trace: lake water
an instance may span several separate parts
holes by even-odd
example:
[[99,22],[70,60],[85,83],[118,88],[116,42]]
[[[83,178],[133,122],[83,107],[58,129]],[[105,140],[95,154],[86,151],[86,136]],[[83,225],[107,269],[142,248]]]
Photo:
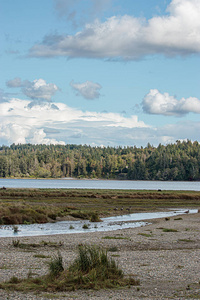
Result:
[[200,182],[164,181],[145,181],[109,180],[86,180],[64,179],[5,179],[0,179],[0,187],[13,188],[55,188],[62,189],[60,188],[71,189],[107,189],[142,190],[159,190],[157,189],[166,190],[181,190],[200,191]]
[[[12,226],[4,225],[0,226],[0,237],[11,237],[34,236],[49,235],[64,234],[68,234],[88,232],[111,231],[120,229],[133,228],[144,226],[148,224],[147,220],[158,218],[170,217],[184,214],[186,210],[172,210],[165,212],[138,213],[136,213],[127,215],[117,216],[106,218],[102,218],[102,222],[92,223],[88,220],[72,221],[65,221],[53,223],[38,224],[24,225],[18,225],[18,232],[14,233]],[[189,213],[197,213],[198,209],[189,210]],[[89,228],[87,229],[83,229],[83,224],[87,224]],[[69,229],[71,225],[74,229]]]

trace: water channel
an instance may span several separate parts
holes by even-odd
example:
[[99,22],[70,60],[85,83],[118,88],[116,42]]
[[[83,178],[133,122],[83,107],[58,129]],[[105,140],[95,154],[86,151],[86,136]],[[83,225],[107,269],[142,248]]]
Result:
[[[18,232],[14,234],[13,226],[3,225],[0,226],[0,237],[11,237],[34,236],[49,235],[64,234],[68,234],[88,232],[111,231],[121,229],[132,228],[144,226],[148,224],[148,220],[158,218],[162,218],[175,216],[184,214],[187,210],[179,210],[181,209],[173,210],[175,209],[164,212],[136,213],[125,215],[117,216],[106,218],[102,218],[102,222],[94,223],[86,220],[74,221],[64,221],[53,223],[38,224],[24,225],[18,225]],[[197,213],[198,209],[190,209],[188,213]],[[88,229],[83,229],[84,224],[88,224]]]

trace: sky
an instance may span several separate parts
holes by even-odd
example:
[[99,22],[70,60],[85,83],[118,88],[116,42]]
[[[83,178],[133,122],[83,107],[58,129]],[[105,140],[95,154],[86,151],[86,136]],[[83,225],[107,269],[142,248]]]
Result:
[[0,145],[21,144],[29,143],[36,144],[85,144],[93,146],[130,146],[145,147],[148,143],[154,145],[174,143],[178,140],[200,141],[200,4],[200,0],[41,0],[0,0]]

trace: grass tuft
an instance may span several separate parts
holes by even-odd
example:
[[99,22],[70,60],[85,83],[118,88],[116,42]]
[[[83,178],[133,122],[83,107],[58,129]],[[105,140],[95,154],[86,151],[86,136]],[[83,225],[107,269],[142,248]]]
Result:
[[139,285],[139,281],[132,277],[125,276],[113,258],[109,258],[106,251],[99,247],[93,245],[91,246],[81,244],[78,247],[78,255],[74,262],[70,266],[67,270],[64,270],[63,265],[62,257],[59,252],[57,256],[49,264],[49,274],[41,277],[33,278],[29,275],[27,279],[19,279],[15,277],[12,277],[9,282],[0,283],[0,288],[5,289],[13,289],[23,291],[46,291],[50,292],[63,291],[70,291],[80,289],[89,289],[112,288],[134,285]]
[[178,232],[178,230],[174,229],[163,228],[162,231],[165,232]]
[[50,275],[54,276],[58,276],[62,271],[64,271],[62,256],[61,256],[60,252],[58,252],[58,256],[54,257],[49,263],[49,265]]

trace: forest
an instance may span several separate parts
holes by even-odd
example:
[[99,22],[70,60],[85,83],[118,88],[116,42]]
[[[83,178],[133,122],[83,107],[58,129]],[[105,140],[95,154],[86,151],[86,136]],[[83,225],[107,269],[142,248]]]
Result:
[[81,178],[89,178],[137,180],[177,180],[181,181],[188,180],[195,181],[200,180],[200,144],[196,141],[194,142],[188,141],[177,141],[173,144],[169,144],[165,146],[160,144],[156,148],[148,143],[146,147],[137,148],[136,146],[118,147],[93,147],[85,145],[51,145],[13,144],[9,146],[0,146],[0,178],[62,178],[66,177]]

